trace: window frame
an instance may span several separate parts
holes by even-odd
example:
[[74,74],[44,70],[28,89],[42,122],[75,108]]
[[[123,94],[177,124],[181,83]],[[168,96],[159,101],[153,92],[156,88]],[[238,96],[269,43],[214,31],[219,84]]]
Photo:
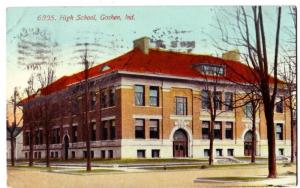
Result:
[[[220,121],[215,121],[214,124],[214,139],[218,139],[222,140],[222,122]],[[216,126],[218,124],[220,124],[220,129],[217,129]],[[219,134],[219,137],[216,137],[216,133],[218,130]]]
[[[232,141],[233,137],[233,122],[228,121],[226,122],[225,123],[225,139],[231,139]],[[230,132],[231,136],[229,137],[228,138],[228,134],[227,134],[230,129],[231,134]],[[227,125],[228,125],[231,124],[231,128],[229,129],[228,130]]]
[[[187,97],[177,96],[175,96],[175,113],[176,115],[180,115],[184,116],[188,115],[188,111],[187,107],[188,107],[187,101]],[[180,104],[182,104],[182,111],[178,111],[180,110]],[[182,100],[182,102],[179,101]]]
[[277,97],[276,96],[275,107],[275,112],[278,113],[283,113],[284,110],[283,97],[281,96]]
[[225,92],[225,102],[224,100],[225,106],[225,110],[228,111],[233,111],[233,93],[231,92]]
[[[135,127],[135,139],[145,139],[145,119],[135,119],[134,123]],[[142,130],[137,130],[137,127],[142,127]],[[136,123],[140,122],[138,121],[142,122],[142,126]]]
[[[275,129],[276,134],[275,137],[276,135],[276,140],[284,140],[283,135],[283,125],[284,127],[283,123],[276,123],[276,131]],[[281,130],[279,133],[278,128],[279,126]]]
[[[201,134],[203,140],[204,138],[205,140],[209,139],[209,133],[210,125],[210,121],[202,121],[201,127],[202,126],[201,128],[202,132],[202,136]],[[204,126],[207,122],[208,127],[204,127]],[[207,134],[204,134],[204,132],[207,132]],[[204,131],[205,130],[207,131]]]
[[[135,85],[134,90],[134,96],[135,106],[145,106],[145,86],[143,85]],[[142,103],[138,103],[140,102],[137,100],[139,97],[143,97],[140,99],[143,101],[139,101]],[[142,88],[142,92],[140,91],[136,91],[139,89],[137,88]]]
[[[159,139],[159,120],[157,119],[150,119],[149,122],[149,135],[150,139]],[[152,131],[151,128],[155,127],[150,123],[152,122],[156,122],[156,126],[157,130],[156,131]],[[152,132],[156,132],[155,134]]]
[[[154,107],[158,107],[159,105],[159,87],[157,86],[150,86],[149,89],[149,105]],[[156,96],[153,96],[151,91],[155,91],[156,92]],[[156,101],[156,103],[154,104],[151,99],[153,99],[153,97]]]

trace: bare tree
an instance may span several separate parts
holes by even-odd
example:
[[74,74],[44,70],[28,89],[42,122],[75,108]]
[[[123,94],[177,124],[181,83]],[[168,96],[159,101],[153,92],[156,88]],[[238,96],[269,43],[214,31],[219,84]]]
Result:
[[291,27],[286,29],[286,33],[288,34],[289,39],[288,44],[280,47],[283,52],[282,56],[283,58],[280,68],[281,68],[279,75],[283,82],[284,82],[284,86],[286,95],[284,98],[285,105],[288,109],[290,114],[291,136],[291,163],[295,162],[294,161],[295,153],[295,135],[293,134],[298,133],[295,131],[294,118],[294,111],[296,111],[296,84],[297,76],[296,69],[297,71],[296,48],[296,34],[297,30],[296,11],[297,11],[296,7],[290,7],[290,14],[292,18],[294,25]]
[[[15,87],[13,95],[12,95],[10,100],[8,102],[8,106],[9,104],[12,108],[12,117],[8,117],[7,116],[6,125],[7,131],[9,134],[10,142],[11,146],[10,150],[11,148],[10,154],[11,152],[11,165],[14,166],[15,166],[15,153],[16,137],[21,133],[23,126],[21,126],[22,120],[23,120],[23,116],[21,112],[21,114],[18,114],[18,111],[23,109],[20,109],[19,102],[21,101],[21,97],[19,91],[17,87]],[[6,110],[9,111],[9,109]],[[10,114],[7,115],[10,116]]]
[[[269,49],[267,39],[268,33],[266,33],[265,26],[263,8],[260,6],[255,6],[251,7],[242,7],[236,8],[234,12],[228,11],[217,19],[218,24],[217,29],[221,31],[221,40],[228,45],[243,48],[243,58],[251,69],[252,75],[256,80],[258,90],[262,99],[262,103],[264,107],[265,116],[267,127],[268,149],[268,178],[276,178],[277,174],[276,169],[275,144],[274,115],[274,108],[278,85],[278,70],[279,48],[280,41],[281,19],[281,7],[276,7],[277,15],[275,26],[275,33],[274,50],[272,54],[274,59],[270,61],[270,47]],[[228,24],[228,20],[234,20],[237,22]],[[272,68],[269,68],[271,64]],[[272,76],[270,75],[272,70]]]
[[31,104],[26,103],[30,100],[30,98],[35,96],[38,92],[35,88],[34,76],[32,74],[27,83],[28,84],[26,88],[25,87],[25,92],[27,97],[23,103],[23,112],[24,122],[26,122],[26,125],[25,124],[22,126],[26,126],[26,128],[28,127],[29,131],[29,135],[27,135],[29,138],[29,158],[28,156],[29,162],[29,166],[33,166],[33,139],[34,135],[33,131],[35,126],[36,126],[36,122],[37,118],[35,112],[36,112],[36,108]]
[[47,96],[50,94],[47,87],[55,80],[55,71],[52,67],[48,67],[47,69],[37,74],[37,78],[41,87],[43,92],[41,98],[40,97],[38,106],[42,113],[40,119],[43,128],[46,147],[46,156],[45,154],[46,162],[46,166],[50,168],[50,140],[51,122],[54,116],[54,114],[58,111],[54,107],[53,101],[51,96]]
[[[41,89],[45,88],[53,82],[55,78],[55,73],[54,68],[60,63],[59,46],[57,42],[52,38],[52,34],[46,30],[43,30],[39,28],[23,28],[17,37],[18,41],[18,64],[32,72],[32,74],[28,82],[28,88],[26,88],[26,94],[28,99],[32,99],[33,97],[37,97],[38,91],[40,97]],[[32,103],[37,106],[29,105],[32,108],[28,111],[26,115],[29,121],[28,123],[30,131],[30,146],[29,163],[31,167],[33,159],[33,143],[32,139],[34,135],[33,130],[42,123],[42,125],[45,129],[44,133],[46,138],[46,156],[47,166],[49,166],[49,131],[48,133],[50,117],[49,116],[50,108],[51,108],[48,100],[42,102],[40,99],[33,101],[26,101]],[[36,117],[36,115],[31,111],[36,111],[40,112],[41,117]],[[42,94],[44,95],[48,95],[47,90]]]
[[[255,158],[257,150],[256,147],[257,138],[256,137],[256,119],[257,113],[260,109],[261,98],[257,93],[253,92],[251,92],[244,101],[245,103],[245,107],[244,112],[246,115],[246,117],[251,119],[252,125],[252,130],[251,128],[252,136],[252,142],[251,147],[252,145],[251,154],[251,163],[255,163],[256,158]],[[250,90],[253,89],[251,86]]]
[[82,113],[83,117],[83,124],[82,128],[84,135],[86,143],[87,154],[86,158],[87,162],[86,165],[86,169],[87,171],[91,171],[91,156],[90,135],[90,127],[88,114],[89,110],[89,98],[90,88],[89,83],[90,73],[90,69],[93,65],[95,60],[98,55],[99,51],[96,48],[100,46],[99,43],[95,42],[90,43],[86,42],[76,42],[75,47],[75,52],[74,50],[75,55],[79,55],[80,57],[79,64],[83,65],[83,75],[80,75],[78,79],[80,82],[79,84],[81,85],[84,91],[83,92],[83,109]]

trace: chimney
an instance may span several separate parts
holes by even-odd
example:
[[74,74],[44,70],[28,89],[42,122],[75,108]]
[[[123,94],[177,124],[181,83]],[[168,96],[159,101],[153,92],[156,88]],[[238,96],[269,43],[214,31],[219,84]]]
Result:
[[238,49],[235,49],[228,51],[222,54],[222,58],[226,60],[240,61],[240,54]]
[[134,48],[138,48],[140,50],[145,54],[147,55],[149,52],[150,38],[148,37],[144,37],[137,39],[133,41],[133,46]]

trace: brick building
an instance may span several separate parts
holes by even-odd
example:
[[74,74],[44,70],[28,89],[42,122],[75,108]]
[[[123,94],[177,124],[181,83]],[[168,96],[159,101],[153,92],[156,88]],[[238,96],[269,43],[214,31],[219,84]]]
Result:
[[[205,55],[200,55],[167,51],[149,48],[149,39],[145,37],[134,41],[134,49],[125,54],[90,69],[89,74],[89,106],[88,119],[91,129],[91,158],[166,158],[181,157],[202,158],[208,156],[209,141],[208,134],[210,118],[205,109],[207,105],[204,96],[204,81],[202,71],[213,71],[217,69],[223,71],[218,88],[221,100],[230,103],[237,93],[242,93],[234,83],[244,81],[236,75],[235,69],[243,75],[251,75],[248,68],[239,62],[234,54],[226,54],[221,58]],[[39,93],[24,101],[24,147],[25,157],[28,157],[30,137],[33,137],[34,151],[34,158],[45,158],[45,138],[43,134],[45,130],[41,124],[43,111],[37,105],[46,100],[51,102],[53,110],[51,117],[50,140],[50,157],[55,158],[84,158],[86,154],[82,113],[83,105],[83,90],[80,82],[83,78],[83,71],[70,76],[64,76],[45,88],[41,89]],[[225,111],[216,118],[214,148],[214,156],[243,156],[251,154],[251,120],[249,116],[249,106],[233,109],[221,104],[219,110]],[[276,155],[290,155],[290,126],[288,110],[279,102],[275,108]],[[266,125],[262,108],[260,108],[256,122],[257,150],[256,155],[261,156],[267,156],[267,142]],[[279,96],[284,93],[279,92]],[[29,112],[33,112],[30,117]]]

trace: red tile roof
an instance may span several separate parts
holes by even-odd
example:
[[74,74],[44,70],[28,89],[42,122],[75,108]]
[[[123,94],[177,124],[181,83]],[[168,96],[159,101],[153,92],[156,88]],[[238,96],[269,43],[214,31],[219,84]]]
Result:
[[[224,59],[207,55],[200,55],[159,50],[157,49],[150,49],[148,55],[136,48],[118,57],[93,67],[89,71],[89,77],[100,76],[109,73],[119,71],[125,71],[146,74],[144,73],[160,74],[168,76],[173,76],[190,78],[194,79],[205,78],[194,66],[200,64],[205,64],[226,65],[226,75],[219,79],[235,82],[250,82],[255,83],[254,76],[247,76],[252,74],[248,66],[236,61],[224,60]],[[68,76],[64,76],[54,82],[45,88],[41,88],[41,94],[46,95],[56,91],[62,90],[72,84],[84,79],[84,71]],[[111,68],[104,71],[100,70],[107,65]]]

